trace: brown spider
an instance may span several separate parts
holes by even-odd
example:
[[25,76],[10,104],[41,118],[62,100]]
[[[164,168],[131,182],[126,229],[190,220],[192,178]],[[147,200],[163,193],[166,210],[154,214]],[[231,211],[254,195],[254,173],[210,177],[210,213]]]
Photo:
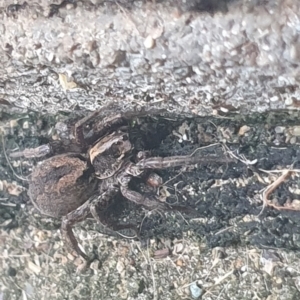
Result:
[[[89,260],[88,256],[81,250],[72,230],[74,224],[82,221],[91,215],[100,222],[116,230],[133,227],[130,225],[121,225],[113,224],[104,217],[104,213],[114,197],[120,192],[127,199],[150,210],[156,209],[161,210],[166,210],[168,206],[154,197],[144,195],[129,188],[129,183],[132,177],[141,176],[145,170],[154,169],[161,169],[185,165],[190,165],[205,161],[216,161],[216,157],[201,157],[195,155],[163,157],[148,157],[147,152],[139,152],[133,158],[133,147],[129,139],[127,128],[121,125],[124,120],[129,120],[136,116],[161,113],[161,110],[143,111],[135,111],[127,113],[121,113],[118,107],[113,104],[108,108],[103,108],[80,120],[75,125],[75,142],[62,143],[55,142],[32,149],[26,149],[21,153],[12,153],[11,156],[16,157],[22,155],[29,157],[42,156],[50,153],[55,155],[43,161],[34,168],[30,178],[28,194],[35,207],[43,214],[57,218],[62,218],[61,232],[66,242],[75,249],[77,253],[85,259]],[[92,129],[93,134],[89,136],[84,134],[84,126],[98,115],[102,117]],[[148,179],[148,184],[156,187],[162,184],[160,177],[152,172]],[[106,110],[111,110],[114,109],[112,114],[104,116]],[[65,151],[73,151],[66,153],[61,153]]]

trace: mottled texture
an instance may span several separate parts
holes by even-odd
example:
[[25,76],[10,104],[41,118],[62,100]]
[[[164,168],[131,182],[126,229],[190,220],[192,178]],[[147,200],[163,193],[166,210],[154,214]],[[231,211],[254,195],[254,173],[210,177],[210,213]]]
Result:
[[[262,209],[261,193],[281,175],[280,171],[288,168],[292,165],[299,170],[300,112],[286,113],[275,112],[256,116],[238,117],[234,119],[209,117],[178,121],[148,119],[150,132],[166,132],[162,143],[156,144],[153,154],[163,156],[190,153],[197,148],[224,141],[237,154],[256,164],[249,167],[240,161],[233,166],[210,164],[196,168],[159,171],[164,183],[164,191],[171,194],[168,201],[184,205],[189,204],[196,208],[201,218],[192,218],[180,213],[161,214],[140,209],[130,201],[124,201],[122,206],[114,204],[108,216],[125,223],[134,222],[141,225],[142,242],[120,236],[108,236],[100,233],[107,233],[99,223],[87,220],[73,229],[86,253],[96,253],[99,257],[84,274],[77,274],[75,268],[81,269],[82,261],[75,253],[71,255],[61,241],[60,225],[52,218],[43,218],[29,202],[25,203],[25,192],[18,197],[10,195],[5,180],[12,186],[17,184],[26,186],[26,182],[21,182],[12,174],[2,150],[0,155],[0,299],[7,300],[33,299],[38,300],[86,299],[97,300],[113,300],[117,299],[140,300],[164,299],[169,300],[191,299],[190,285],[194,282],[203,290],[202,299],[209,300],[283,300],[300,299],[300,223],[299,212],[277,211],[270,207],[265,208],[262,215],[258,216]],[[33,113],[26,115],[2,116],[0,126],[5,129],[6,148],[8,153],[18,145],[32,148],[36,133],[45,137],[52,135],[50,128],[55,126],[55,120]],[[299,202],[299,172],[295,174],[273,192],[272,199],[281,203],[287,201]],[[22,159],[11,161],[17,174],[25,176],[30,174],[35,161]],[[200,151],[212,155],[216,149],[211,147]],[[168,248],[169,257],[159,258],[159,253],[165,253]],[[262,170],[278,170],[279,173],[266,173]],[[56,121],[64,121],[65,117],[61,115]],[[132,237],[132,233],[126,232],[126,236]]]
[[33,204],[42,214],[57,218],[64,216],[75,209],[88,200],[91,195],[96,192],[96,182],[91,181],[88,172],[87,162],[80,155],[68,154],[61,154],[45,160],[37,167],[33,170],[29,184],[29,188],[28,193]]
[[58,0],[50,7],[48,1],[27,1],[28,5],[19,2],[19,6],[8,6],[15,1],[1,0],[0,5],[0,60],[0,104],[4,107],[14,106],[50,112],[61,110],[71,110],[77,107],[92,110],[111,100],[118,100],[123,106],[145,105],[149,103],[178,111],[192,112],[201,115],[225,113],[229,110],[245,113],[285,108],[299,107],[299,58],[300,2],[292,0],[252,1],[241,0],[231,1],[179,1],[103,1],[99,0],[85,1],[64,1],[60,6]]

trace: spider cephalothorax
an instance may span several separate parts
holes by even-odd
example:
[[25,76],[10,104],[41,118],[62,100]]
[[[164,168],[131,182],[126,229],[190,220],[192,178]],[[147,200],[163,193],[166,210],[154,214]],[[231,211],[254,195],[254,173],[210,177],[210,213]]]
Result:
[[124,162],[125,155],[129,153],[132,147],[127,133],[119,131],[120,132],[114,132],[108,135],[96,142],[94,146],[89,150],[89,154],[90,160],[95,170],[95,175],[100,179],[105,179],[115,174],[121,167]]
[[[166,168],[194,164],[201,162],[215,161],[216,157],[204,157],[197,155],[162,157],[152,157],[146,152],[135,152],[129,138],[127,127],[123,124],[125,120],[129,120],[144,113],[139,111],[123,113],[115,106],[109,106],[110,115],[105,114],[105,108],[95,112],[77,122],[74,127],[75,141],[60,144],[56,142],[36,149],[27,149],[23,152],[29,156],[60,153],[45,160],[34,168],[29,184],[29,196],[35,207],[43,214],[53,217],[62,218],[62,233],[67,243],[73,247],[83,258],[88,259],[87,255],[80,249],[71,227],[76,223],[82,221],[91,215],[98,221],[118,230],[127,226],[114,224],[105,218],[104,212],[116,195],[120,193],[129,200],[148,209],[156,209],[163,210],[167,208],[166,204],[159,201],[156,197],[144,195],[128,187],[132,177],[141,176],[145,170]],[[102,113],[102,117],[93,129],[93,135],[85,135],[83,131],[85,124]],[[146,180],[147,184],[155,188],[162,183],[161,178],[152,171]],[[160,110],[154,110],[149,113],[160,114]],[[17,154],[11,156],[18,156]]]

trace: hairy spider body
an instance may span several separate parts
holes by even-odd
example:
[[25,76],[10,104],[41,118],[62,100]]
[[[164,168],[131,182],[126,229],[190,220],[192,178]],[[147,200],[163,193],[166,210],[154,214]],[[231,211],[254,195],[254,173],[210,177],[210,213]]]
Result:
[[88,167],[88,163],[84,157],[78,154],[69,153],[55,156],[45,160],[37,167],[32,172],[29,184],[28,194],[35,207],[43,214],[56,218],[64,216],[76,209],[90,198],[94,194],[97,189],[97,181],[91,176],[92,170]]
[[104,179],[110,177],[116,173],[121,167],[123,163],[123,159],[127,153],[129,153],[132,147],[127,133],[119,131],[118,132],[114,132],[101,139],[90,149],[89,154],[90,160],[95,169],[95,175],[100,179]]
[[[105,108],[95,112],[75,123],[75,142],[61,143],[57,145],[60,152],[69,146],[71,150],[76,149],[74,153],[66,153],[53,156],[45,160],[33,170],[29,184],[29,196],[35,207],[43,214],[53,217],[62,218],[62,233],[66,243],[76,250],[84,259],[89,260],[88,256],[81,250],[72,230],[72,226],[92,215],[95,219],[115,230],[126,228],[132,228],[132,224],[126,225],[113,224],[105,218],[104,212],[119,192],[129,200],[148,209],[164,210],[168,208],[167,204],[161,202],[153,195],[145,195],[130,189],[129,184],[132,177],[141,176],[145,170],[156,169],[161,169],[204,162],[216,161],[216,157],[204,157],[195,155],[163,157],[151,157],[145,152],[134,153],[134,148],[130,141],[127,128],[123,126],[124,119],[128,120],[143,113],[139,111],[122,114],[116,106],[110,104],[109,108],[116,108],[111,115],[105,115]],[[40,156],[51,153],[57,153],[53,143],[34,149],[25,150],[23,153]],[[93,135],[86,135],[83,129],[86,123],[102,114],[102,118],[92,129]],[[157,174],[151,173],[146,180],[147,184],[155,188],[163,183]],[[150,114],[158,114],[162,111],[154,110]],[[18,157],[20,153],[11,156]],[[99,138],[96,140],[93,134]],[[222,160],[226,162],[227,158]]]

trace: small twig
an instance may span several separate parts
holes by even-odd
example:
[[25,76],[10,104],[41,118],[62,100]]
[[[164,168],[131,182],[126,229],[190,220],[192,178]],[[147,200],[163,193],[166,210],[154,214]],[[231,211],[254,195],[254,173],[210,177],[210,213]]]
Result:
[[17,174],[16,173],[13,168],[8,158],[5,147],[5,141],[4,136],[5,135],[1,134],[2,141],[3,151],[4,155],[9,166],[14,175],[14,176],[23,181],[28,181],[28,179],[26,178],[21,177]]
[[121,233],[117,231],[116,232],[117,234],[122,237],[128,239],[133,239],[137,237],[136,233],[134,236],[128,236]]
[[257,163],[257,159],[251,161],[247,159],[244,155],[236,155],[227,147],[229,146],[224,145],[223,146],[225,150],[228,154],[230,157],[234,158],[247,165],[247,166],[249,165],[253,165]]
[[272,170],[268,170],[260,169],[258,170],[268,174],[276,173],[280,173],[288,171],[292,171],[296,173],[300,173],[300,169],[288,169]]
[[218,145],[220,145],[220,143],[213,143],[215,144],[211,144],[206,146],[196,148],[189,156],[192,157],[197,151],[208,148]]
[[275,208],[280,209],[281,207],[269,202],[269,199],[268,199],[270,195],[274,190],[278,188],[279,185],[289,178],[293,171],[289,170],[287,171],[282,172],[282,175],[278,178],[264,190],[262,197],[263,201],[263,207],[262,211],[267,206],[271,206]]
[[137,247],[144,257],[146,262],[149,264],[151,272],[152,279],[153,285],[153,298],[154,300],[158,299],[157,295],[156,284],[154,276],[154,273],[152,264],[149,251],[149,246],[147,241],[147,252],[148,260],[147,258],[137,243],[136,245]]
[[[174,187],[170,186],[166,186],[164,183],[163,188],[164,186],[167,190],[168,188],[173,190],[175,191],[175,195],[176,201],[173,203],[168,202],[168,203],[170,206],[175,205],[179,202],[177,193],[178,193],[177,185],[182,182],[184,181],[181,181],[177,182],[175,185],[174,183]],[[176,177],[175,175],[174,179]]]
[[170,179],[166,181],[163,185],[165,186],[170,182],[175,179],[183,173],[181,172],[179,172],[179,173]]
[[[266,187],[262,194],[263,206],[261,212],[257,215],[259,216],[261,215],[266,206],[270,206],[278,210],[288,210],[299,211],[299,209],[295,208],[288,206],[290,207],[279,206],[270,202],[269,197],[272,192],[276,189],[278,188],[278,186],[291,176],[294,172],[299,172],[299,170],[295,169],[286,169],[279,171],[283,174],[282,175],[276,179],[273,183]],[[272,173],[269,171],[261,170],[268,173]],[[274,171],[274,170],[271,172],[278,172],[279,170]]]
[[221,294],[223,293],[226,287],[225,285],[221,290],[219,294],[218,295],[217,299],[216,300],[220,299]]
[[51,256],[49,256],[53,246],[52,243],[49,247],[48,252],[46,255],[46,261],[45,265],[46,263],[45,277],[48,277],[49,273],[49,257]]
[[2,202],[1,198],[0,200],[1,200],[0,204],[3,206],[10,207],[16,207],[17,205],[17,204],[9,202]]
[[216,282],[210,287],[209,288],[202,296],[203,297],[208,293],[210,293],[213,288],[219,285],[230,276],[234,273],[234,269],[230,271],[216,280]]
[[14,258],[29,257],[31,256],[28,254],[23,254],[21,255],[14,255],[0,256],[0,259]]
[[138,244],[139,243],[135,243],[136,246],[141,253],[144,258],[146,263],[148,263],[148,262],[147,258],[142,250]]
[[180,276],[180,270],[179,272],[178,267],[170,257],[171,256],[167,256],[166,259],[167,260],[169,261],[176,270]]
[[147,212],[144,216],[141,222],[140,226],[139,233],[141,233],[141,231],[143,223],[147,217],[149,212]]
[[217,235],[222,233],[233,228],[234,228],[234,226],[230,226],[225,228],[224,228],[215,233],[214,235]]
[[181,212],[177,211],[179,212],[177,212],[185,222],[187,225],[191,225],[189,223],[184,217]]
[[[149,214],[150,216],[152,212],[157,213],[162,217],[163,215],[163,211],[159,211],[161,210],[157,208],[155,208],[153,209],[149,211],[148,210],[145,216]],[[144,217],[141,223],[140,231],[138,232],[141,232],[142,224],[143,221],[145,217]]]
[[150,257],[149,248],[148,242],[147,244],[147,251],[148,257],[151,273],[153,288],[153,300],[156,300],[157,298],[156,284],[155,281],[153,268]]

